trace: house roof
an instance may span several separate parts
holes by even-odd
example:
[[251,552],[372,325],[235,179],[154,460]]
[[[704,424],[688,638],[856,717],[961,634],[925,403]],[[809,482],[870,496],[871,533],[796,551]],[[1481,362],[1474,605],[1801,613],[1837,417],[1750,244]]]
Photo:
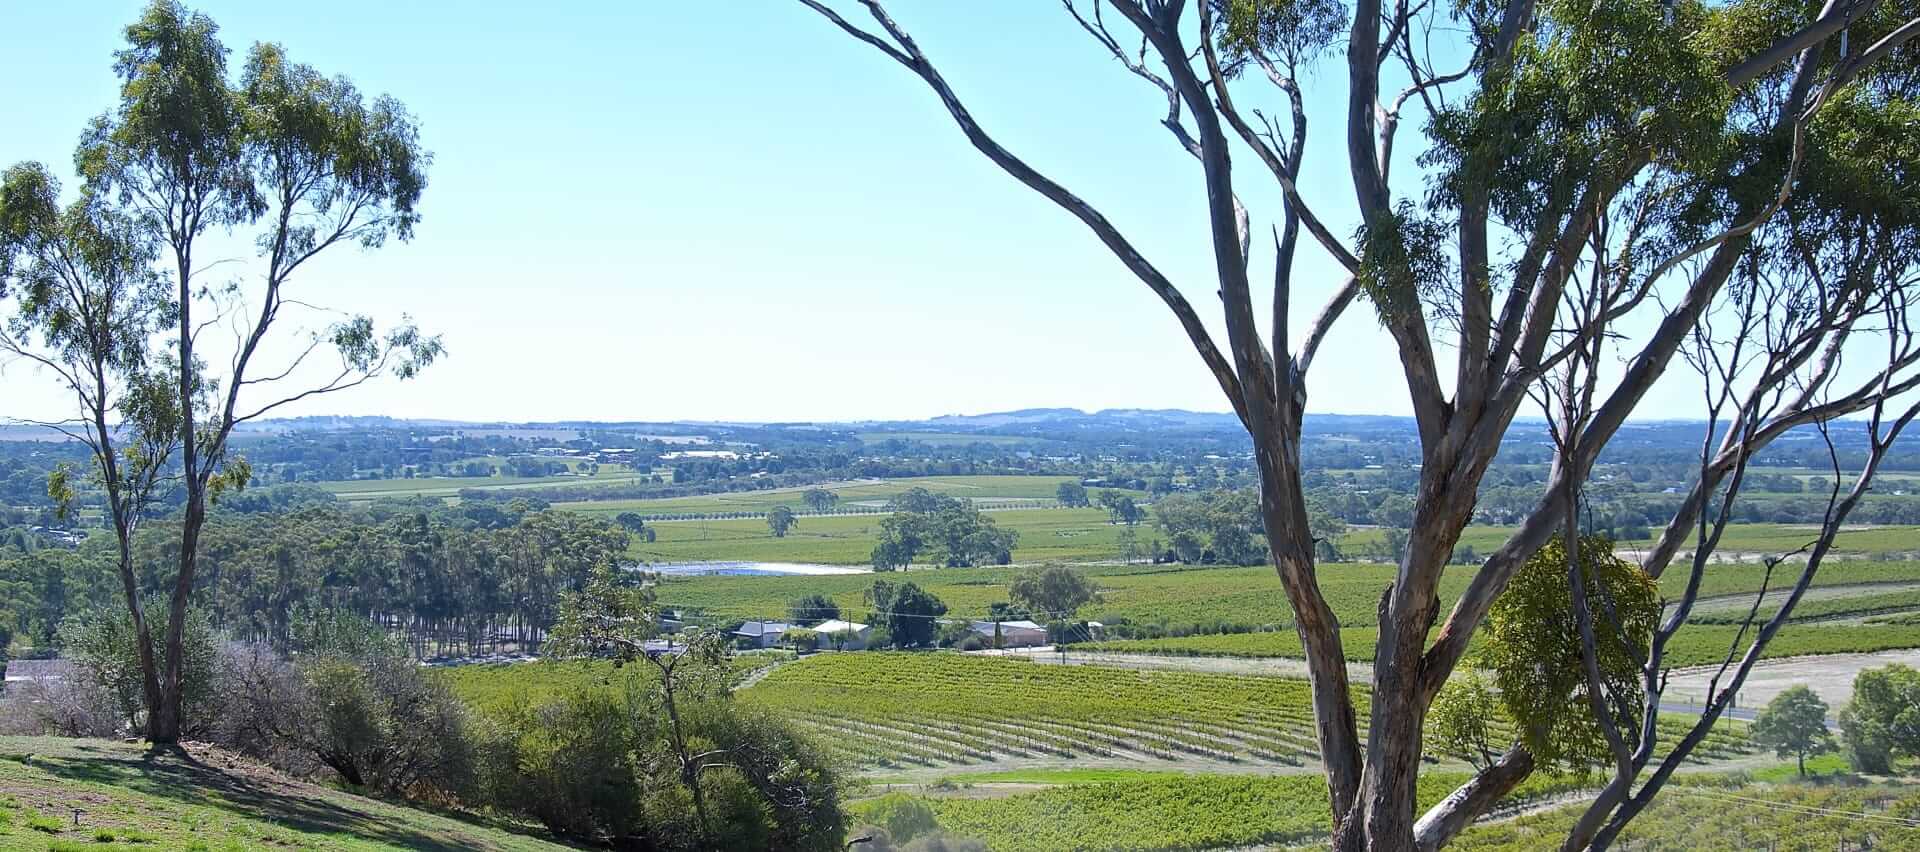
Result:
[[809,629],[817,633],[829,633],[852,632],[857,633],[869,629],[869,625],[837,619],[831,619],[822,622]]
[[759,637],[768,634],[782,634],[792,626],[783,622],[748,621],[742,624],[740,628],[732,632],[736,635]]
[[[1003,631],[1008,629],[1023,630],[1046,630],[1045,626],[1029,620],[999,621],[998,623]],[[991,621],[974,621],[972,625],[975,629],[991,631],[995,622]]]

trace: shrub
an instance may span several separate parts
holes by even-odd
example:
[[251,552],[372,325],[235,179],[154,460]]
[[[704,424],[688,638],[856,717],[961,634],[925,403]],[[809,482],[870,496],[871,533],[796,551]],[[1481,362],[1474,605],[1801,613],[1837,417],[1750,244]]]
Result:
[[921,798],[902,793],[888,793],[862,805],[858,810],[858,815],[867,822],[884,829],[894,842],[905,842],[938,829],[937,817],[933,809]]
[[296,737],[322,763],[338,772],[348,783],[397,794],[453,801],[472,788],[476,762],[468,735],[465,708],[444,684],[432,679],[409,659],[384,655],[361,661],[330,656],[307,665],[305,674],[310,695],[305,721]]
[[[98,688],[123,723],[123,730],[143,731],[146,712],[142,670],[132,617],[124,606],[104,606],[70,616],[60,624],[59,635],[64,655],[74,663],[76,677]],[[185,735],[204,736],[206,721],[210,718],[217,641],[204,611],[190,607],[183,630],[184,658],[182,713]],[[164,638],[169,628],[169,601],[157,595],[149,597],[143,606],[156,657],[163,653]]]

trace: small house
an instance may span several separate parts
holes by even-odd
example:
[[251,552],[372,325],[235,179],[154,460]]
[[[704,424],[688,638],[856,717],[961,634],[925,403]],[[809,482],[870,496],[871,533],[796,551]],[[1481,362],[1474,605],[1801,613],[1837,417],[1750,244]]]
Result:
[[819,647],[824,649],[861,650],[867,647],[871,637],[871,629],[869,625],[851,622],[839,619],[829,619],[810,628],[819,638]]
[[975,621],[970,624],[970,628],[973,632],[982,636],[991,644],[996,634],[996,624],[998,625],[999,647],[1005,648],[1038,646],[1047,644],[1048,639],[1046,627],[1029,620],[996,622],[990,621]]
[[785,632],[793,626],[785,622],[765,621],[747,621],[733,631],[733,635],[755,648],[768,648],[776,646]]

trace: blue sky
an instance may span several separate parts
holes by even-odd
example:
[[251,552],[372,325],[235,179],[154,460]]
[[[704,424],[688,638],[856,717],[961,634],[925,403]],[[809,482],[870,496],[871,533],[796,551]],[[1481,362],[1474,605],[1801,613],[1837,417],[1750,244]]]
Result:
[[[1011,180],[972,150],[920,81],[793,2],[497,4],[450,5],[339,0],[325,5],[202,1],[237,55],[257,39],[283,42],[292,57],[409,104],[435,157],[417,239],[369,253],[341,248],[297,282],[303,298],[392,320],[404,312],[444,336],[451,357],[411,383],[380,382],[291,411],[489,419],[810,419],[911,418],[1032,406],[1227,408],[1166,309],[1075,220]],[[1218,327],[1198,166],[1157,125],[1165,101],[1106,57],[1053,2],[896,0],[891,5],[990,130],[1027,159],[1103,209]],[[0,162],[41,159],[65,175],[82,124],[115,101],[111,54],[141,4],[121,2],[10,3],[0,8],[0,75],[20,83],[0,92]],[[1310,408],[1330,413],[1407,413],[1397,362],[1366,306],[1357,305],[1339,327],[1310,379]],[[1351,232],[1351,199],[1332,111],[1319,108],[1305,189],[1338,234]],[[44,378],[15,365],[5,372],[0,414],[47,417],[60,409]],[[1331,261],[1304,239],[1295,313],[1304,323],[1339,277]],[[1312,104],[1336,108],[1346,95],[1333,70],[1308,81]],[[1690,416],[1694,391],[1675,386],[1643,414]],[[1255,214],[1277,213],[1277,200],[1249,173]],[[1403,130],[1402,151],[1417,149],[1418,118]]]

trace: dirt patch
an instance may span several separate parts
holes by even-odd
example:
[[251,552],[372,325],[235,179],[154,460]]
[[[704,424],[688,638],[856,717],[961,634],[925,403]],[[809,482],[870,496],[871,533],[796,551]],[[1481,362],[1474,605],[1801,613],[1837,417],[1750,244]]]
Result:
[[[1812,587],[1801,598],[1801,604],[1812,601],[1920,590],[1920,581],[1908,582],[1895,581]],[[1696,602],[1693,610],[1695,614],[1744,611],[1753,605],[1755,595],[1752,591],[1699,598]],[[1769,590],[1762,607],[1773,607],[1783,603],[1792,591],[1790,582],[1786,587]]]
[[[1843,654],[1797,657],[1762,661],[1755,665],[1738,695],[1736,706],[1757,709],[1788,688],[1801,685],[1809,687],[1827,703],[1834,714],[1851,698],[1853,680],[1862,670],[1898,663],[1920,667],[1920,649],[1905,649],[1867,654]],[[1710,680],[1719,667],[1712,666],[1676,670],[1670,677],[1665,697],[1668,701],[1697,704],[1704,700]]]

